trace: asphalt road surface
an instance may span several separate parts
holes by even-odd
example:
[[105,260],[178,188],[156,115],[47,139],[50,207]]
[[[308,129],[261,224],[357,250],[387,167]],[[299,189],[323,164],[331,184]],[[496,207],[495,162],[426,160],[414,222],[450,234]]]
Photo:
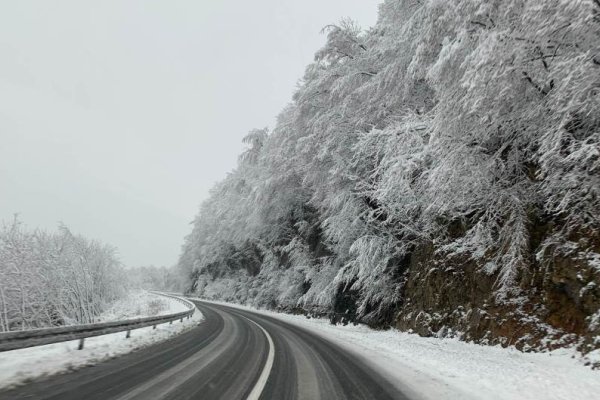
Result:
[[279,400],[294,399],[406,399],[408,398],[358,358],[332,343],[304,329],[264,315],[229,307],[196,301],[206,320],[193,329],[166,341],[129,354],[69,373],[30,383],[10,391],[0,392],[0,400],[32,399],[89,400],[112,399],[121,400],[186,399],[275,399]]

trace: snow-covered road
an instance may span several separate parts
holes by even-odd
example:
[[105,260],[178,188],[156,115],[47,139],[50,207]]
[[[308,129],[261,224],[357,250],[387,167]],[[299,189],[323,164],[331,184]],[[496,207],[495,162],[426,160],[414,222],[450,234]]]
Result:
[[361,399],[409,399],[406,395],[355,356],[336,345],[306,330],[272,317],[226,306],[197,302],[206,319],[195,328],[158,345],[149,347],[96,365],[22,386],[14,390],[0,393],[0,400],[29,399],[94,400],[117,399],[121,400],[184,399],[316,399],[330,400]]
[[573,400],[597,398],[600,391],[600,372],[584,365],[586,360],[573,350],[562,349],[549,353],[524,353],[513,348],[492,347],[463,342],[456,339],[427,338],[394,330],[377,331],[361,325],[353,326],[331,325],[328,320],[273,312],[229,304],[233,307],[266,315],[306,329],[334,343],[355,354],[412,398],[418,399],[487,400]]
[[561,349],[550,353],[524,353],[512,348],[493,347],[467,343],[454,339],[426,338],[393,330],[389,331],[375,331],[364,326],[331,326],[328,321],[295,316],[276,314],[279,319],[307,328],[342,346],[359,354],[405,388],[410,387],[412,392],[425,399],[488,400],[572,400],[597,398],[600,393],[600,372],[584,365],[575,351]]
[[206,318],[202,324],[161,344],[148,347],[80,370],[30,383],[11,391],[0,392],[0,399],[145,399],[350,399],[487,399],[492,400],[533,399],[570,400],[595,398],[600,391],[600,372],[591,370],[568,353],[527,354],[511,349],[482,346],[446,339],[423,338],[394,331],[374,331],[362,326],[330,326],[328,321],[263,311],[219,303],[195,301]]

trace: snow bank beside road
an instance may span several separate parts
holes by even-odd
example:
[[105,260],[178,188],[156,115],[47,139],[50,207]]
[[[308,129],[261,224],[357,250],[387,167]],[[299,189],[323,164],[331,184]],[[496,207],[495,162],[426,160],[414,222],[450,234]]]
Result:
[[125,298],[118,301],[114,304],[99,317],[96,322],[105,322],[129,319],[149,317],[159,315],[164,315],[186,311],[188,308],[180,302],[168,297],[158,295],[144,291],[132,292]]
[[492,347],[463,342],[453,339],[426,338],[394,330],[376,331],[364,326],[334,326],[324,319],[311,319],[301,316],[277,313],[224,303],[218,303],[265,314],[310,330],[357,354],[392,381],[399,383],[398,387],[418,399],[487,400],[569,400],[597,398],[600,388],[600,372],[591,369],[572,357],[576,354],[564,349],[549,353],[523,353],[513,348]]
[[[197,308],[192,318],[184,319],[183,323],[177,321],[159,325],[154,330],[152,326],[133,330],[129,339],[125,338],[126,333],[122,332],[85,339],[85,346],[83,350],[77,350],[78,340],[4,352],[0,353],[0,388],[4,389],[24,383],[30,380],[45,376],[64,372],[128,353],[134,350],[160,342],[194,327],[204,319],[201,313]],[[188,308],[174,299],[145,292],[137,292],[132,294],[126,299],[117,303],[98,318],[98,322],[146,317],[154,315],[164,315],[184,311]]]
[[361,326],[332,326],[326,321],[295,318],[289,319],[286,315],[285,319],[316,331],[332,340],[339,342],[356,351],[379,368],[426,399],[443,399],[536,400],[568,400],[595,398],[600,392],[600,372],[592,370],[570,357],[575,353],[564,350],[548,353],[523,353],[513,348],[491,347],[462,342],[455,339],[426,338],[393,330],[380,332]]

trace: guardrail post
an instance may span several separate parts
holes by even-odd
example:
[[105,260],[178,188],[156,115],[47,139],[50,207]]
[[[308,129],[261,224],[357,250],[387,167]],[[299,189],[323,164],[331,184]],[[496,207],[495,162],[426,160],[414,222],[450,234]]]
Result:
[[181,317],[180,322],[183,323],[183,318],[182,319]]
[[78,350],[82,350],[84,347],[84,342],[85,338],[81,338],[79,341]]
[[153,325],[153,330],[156,329],[156,325]]
[[126,338],[130,338],[130,336],[131,330],[127,330]]

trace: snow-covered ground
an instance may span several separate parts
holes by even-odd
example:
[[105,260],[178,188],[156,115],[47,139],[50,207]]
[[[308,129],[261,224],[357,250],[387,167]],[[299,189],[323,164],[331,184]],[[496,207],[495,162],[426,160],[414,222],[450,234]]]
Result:
[[[181,324],[179,321],[158,325],[154,331],[151,326],[131,331],[131,338],[125,339],[126,333],[122,332],[85,339],[84,349],[77,351],[78,341],[65,342],[0,353],[0,388],[12,387],[43,376],[64,372],[124,354],[139,348],[160,342],[195,326],[203,320],[201,312],[197,308],[192,318],[186,319]],[[145,292],[134,292],[129,297],[117,303],[98,318],[98,322],[136,318],[180,312],[188,309],[182,303],[170,298]]]
[[278,313],[222,303],[269,315],[313,331],[357,354],[392,381],[397,382],[400,389],[408,389],[414,398],[464,400],[468,399],[489,400],[571,400],[600,398],[600,371],[584,366],[574,351],[562,350],[546,353],[523,353],[513,348],[491,347],[462,342],[455,339],[424,338],[414,334],[404,333],[396,330],[376,331],[364,326],[332,326],[328,320]]
[[96,322],[103,322],[148,317],[158,315],[163,315],[185,311],[188,308],[180,302],[166,296],[162,296],[140,290],[131,292],[128,296],[118,301],[98,317]]

